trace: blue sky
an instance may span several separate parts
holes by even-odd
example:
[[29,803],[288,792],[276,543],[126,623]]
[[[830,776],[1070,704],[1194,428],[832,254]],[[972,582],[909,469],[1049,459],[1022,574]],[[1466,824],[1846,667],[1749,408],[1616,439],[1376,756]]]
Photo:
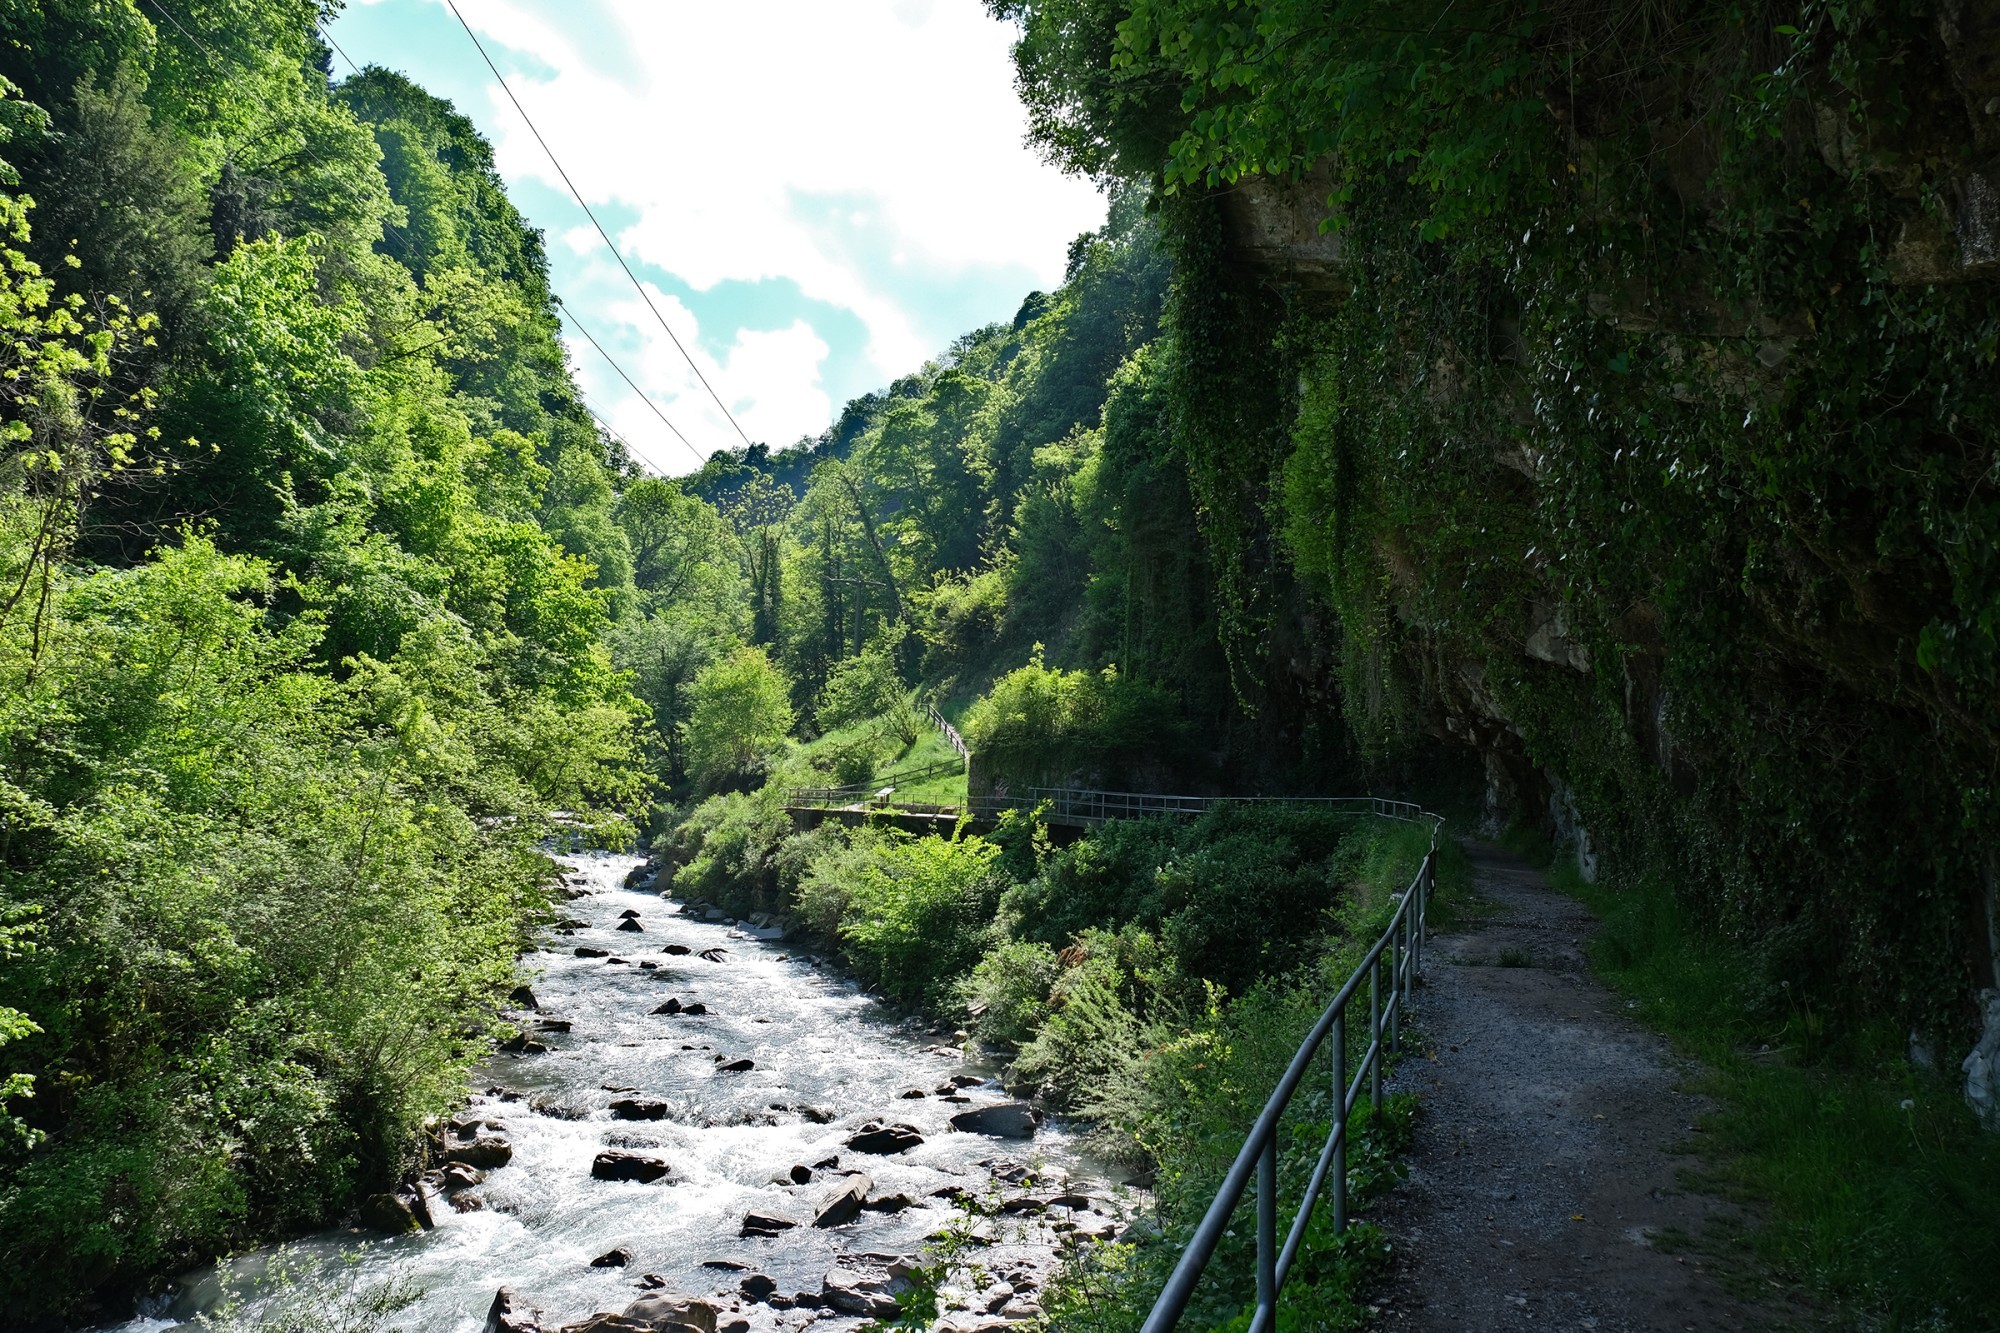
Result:
[[[1058,283],[1069,239],[1101,223],[1104,202],[1087,183],[1065,178],[1026,148],[1007,49],[1013,33],[970,0],[459,0],[459,7],[663,314],[752,439],[782,447],[822,429],[847,399],[910,371],[966,329],[1011,316],[1026,292]],[[515,203],[546,233],[556,290],[700,453],[739,442],[579,210],[442,0],[351,0],[329,32],[352,60],[399,70],[468,114],[491,141]],[[573,330],[570,352],[587,399],[647,464],[672,474],[699,462]]]

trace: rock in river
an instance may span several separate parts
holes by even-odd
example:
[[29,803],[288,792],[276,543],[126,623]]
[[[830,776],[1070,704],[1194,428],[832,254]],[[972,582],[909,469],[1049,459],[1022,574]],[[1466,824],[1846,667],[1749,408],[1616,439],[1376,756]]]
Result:
[[590,1267],[597,1268],[627,1267],[633,1258],[631,1249],[624,1247],[617,1247],[591,1260]]
[[914,1127],[906,1124],[896,1124],[884,1127],[871,1123],[846,1141],[846,1146],[856,1151],[879,1155],[890,1155],[902,1153],[922,1144],[924,1140]]
[[593,1178],[611,1181],[633,1181],[648,1183],[662,1179],[670,1173],[671,1167],[664,1160],[639,1154],[615,1150],[607,1150],[596,1155],[592,1163],[591,1174]]
[[789,1218],[752,1212],[745,1215],[738,1234],[743,1238],[774,1236],[783,1231],[797,1227],[797,1222]]
[[1038,1113],[1028,1103],[1016,1101],[1003,1103],[959,1113],[951,1118],[953,1129],[1005,1138],[1028,1139],[1033,1137],[1040,1118]]
[[813,1224],[817,1228],[828,1228],[844,1224],[859,1214],[873,1186],[873,1179],[865,1174],[856,1174],[849,1177],[839,1190],[825,1200],[816,1213]]
[[489,1310],[482,1333],[539,1333],[538,1321],[541,1311],[527,1307],[524,1299],[510,1287],[502,1286],[498,1290]]
[[488,1169],[506,1165],[511,1159],[513,1150],[508,1140],[494,1135],[480,1135],[469,1142],[453,1143],[446,1148],[445,1158],[448,1163],[461,1163],[469,1167]]
[[644,927],[637,918],[628,918],[621,921],[616,928],[620,932],[643,933]]
[[683,1007],[681,1001],[676,997],[670,997],[650,1012],[655,1015],[675,1015],[680,1013]]
[[614,1119],[644,1121],[661,1120],[667,1117],[671,1109],[670,1104],[664,1101],[644,1098],[618,1098],[611,1102],[609,1108]]
[[690,947],[684,944],[671,943],[663,946],[663,952],[669,955],[681,956],[688,955],[691,951]]

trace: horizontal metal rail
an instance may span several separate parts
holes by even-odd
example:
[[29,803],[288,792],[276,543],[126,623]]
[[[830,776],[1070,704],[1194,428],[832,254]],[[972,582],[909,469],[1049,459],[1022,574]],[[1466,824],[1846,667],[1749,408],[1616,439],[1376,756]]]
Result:
[[[1387,925],[1307,1035],[1266,1104],[1143,1325],[1140,1333],[1170,1333],[1175,1329],[1234,1214],[1255,1178],[1256,1240],[1256,1301],[1247,1333],[1270,1333],[1276,1326],[1279,1297],[1301,1249],[1309,1223],[1322,1196],[1330,1194],[1334,1233],[1344,1233],[1348,1220],[1347,1173],[1348,1125],[1365,1085],[1372,1107],[1381,1106],[1384,1054],[1399,1049],[1402,1016],[1421,967],[1427,933],[1427,910],[1435,890],[1440,817],[1407,803],[1355,797],[1383,817],[1432,823],[1430,844],[1419,870],[1401,895]],[[1281,1121],[1294,1095],[1310,1073],[1323,1047],[1329,1047],[1333,1123],[1281,1246],[1277,1240],[1278,1172]],[[1365,989],[1367,1000],[1366,1040],[1350,1075],[1347,1011]]]
[[959,760],[950,760],[884,775],[870,782],[836,787],[788,789],[785,802],[789,806],[826,807],[868,802],[887,788],[935,776],[963,771]]
[[992,795],[973,798],[968,807],[975,818],[994,819],[1006,810],[1041,811],[1050,822],[1092,825],[1108,820],[1165,816],[1198,816],[1224,804],[1308,805],[1408,820],[1424,818],[1424,811],[1412,803],[1376,797],[1265,797],[1199,796],[1109,791],[1074,788],[1028,788],[1025,795]]

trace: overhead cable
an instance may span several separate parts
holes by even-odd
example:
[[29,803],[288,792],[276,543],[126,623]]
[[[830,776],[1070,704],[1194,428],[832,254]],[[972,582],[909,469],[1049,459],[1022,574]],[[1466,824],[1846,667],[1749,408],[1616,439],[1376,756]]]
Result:
[[704,388],[747,447],[751,444],[749,438],[664,318],[649,293],[630,268],[624,257],[582,195],[494,63],[454,0],[445,0],[489,70],[524,121],[574,198],[646,305]]

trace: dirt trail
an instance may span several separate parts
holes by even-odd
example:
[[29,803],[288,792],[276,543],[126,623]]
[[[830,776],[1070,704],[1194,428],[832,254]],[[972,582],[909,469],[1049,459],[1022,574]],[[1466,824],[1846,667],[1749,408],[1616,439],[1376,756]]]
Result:
[[1407,1181],[1375,1215],[1395,1245],[1398,1262],[1381,1300],[1385,1326],[1417,1330],[1592,1329],[1604,1333],[1771,1328],[1790,1322],[1728,1296],[1699,1255],[1662,1253],[1648,1239],[1672,1228],[1693,1236],[1729,1205],[1681,1190],[1675,1175],[1690,1159],[1675,1152],[1708,1104],[1681,1089],[1690,1070],[1662,1041],[1627,1018],[1625,1004],[1589,973],[1582,948],[1595,924],[1581,905],[1552,889],[1542,874],[1496,847],[1470,843],[1475,893],[1494,909],[1462,933],[1434,940],[1417,1014],[1426,1047],[1406,1057],[1394,1082],[1423,1098]]

